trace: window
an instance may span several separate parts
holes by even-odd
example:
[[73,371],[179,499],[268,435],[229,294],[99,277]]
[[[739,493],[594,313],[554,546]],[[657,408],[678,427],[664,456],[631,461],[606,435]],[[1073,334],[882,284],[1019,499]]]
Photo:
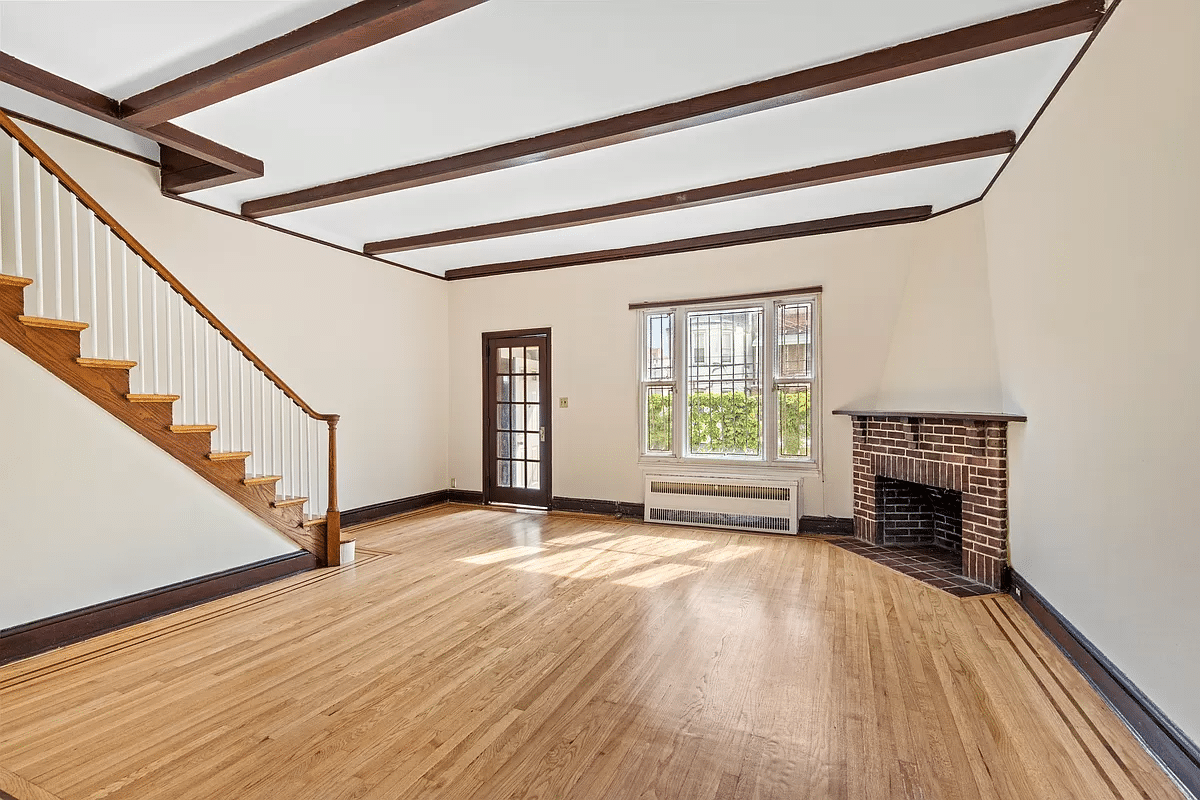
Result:
[[640,422],[643,458],[773,464],[779,466],[816,466],[815,428],[818,370],[817,295],[800,295],[716,305],[684,305],[641,312]]

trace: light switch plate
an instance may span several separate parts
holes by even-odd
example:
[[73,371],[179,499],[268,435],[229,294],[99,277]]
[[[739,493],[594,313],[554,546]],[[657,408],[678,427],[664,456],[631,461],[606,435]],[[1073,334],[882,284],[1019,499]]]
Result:
[[568,408],[568,398],[564,397],[559,397],[559,408]]

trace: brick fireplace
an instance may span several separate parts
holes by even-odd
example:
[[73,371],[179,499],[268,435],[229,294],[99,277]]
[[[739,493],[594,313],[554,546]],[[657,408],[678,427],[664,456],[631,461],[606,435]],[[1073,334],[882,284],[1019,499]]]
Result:
[[873,545],[930,545],[961,554],[962,574],[969,579],[1000,590],[1006,580],[1008,519],[1007,424],[1026,420],[1024,416],[993,414],[955,414],[940,412],[835,411],[853,418],[854,537]]

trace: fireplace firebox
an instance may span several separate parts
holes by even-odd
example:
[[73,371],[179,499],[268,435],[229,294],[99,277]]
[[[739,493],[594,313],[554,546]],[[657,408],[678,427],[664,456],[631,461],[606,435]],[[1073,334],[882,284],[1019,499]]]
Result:
[[1000,590],[1007,579],[1008,492],[1007,455],[1007,429],[1010,422],[1023,422],[1026,418],[1014,415],[935,412],[835,411],[853,418],[854,536],[864,542],[884,546],[931,545],[961,554],[962,574],[972,580]]

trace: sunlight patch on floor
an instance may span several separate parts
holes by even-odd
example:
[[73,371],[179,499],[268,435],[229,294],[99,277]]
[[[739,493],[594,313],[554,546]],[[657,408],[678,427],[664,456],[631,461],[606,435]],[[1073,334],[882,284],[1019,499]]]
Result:
[[611,541],[592,545],[593,548],[664,557],[676,556],[708,545],[708,541],[659,537],[644,535],[630,535]]
[[597,541],[601,539],[611,538],[615,535],[611,532],[595,531],[588,531],[561,537],[557,537],[546,542],[547,544],[560,545],[579,545],[586,544]]
[[752,554],[761,550],[762,547],[738,545],[728,545],[712,551],[694,556],[695,560],[711,563],[722,563],[751,555]]
[[587,548],[544,556],[512,567],[526,571],[575,578],[602,578],[617,572],[642,566],[656,560],[658,556],[605,551]]
[[613,583],[638,588],[652,588],[691,574],[702,571],[703,567],[693,565],[675,564],[662,564],[626,577],[614,580]]
[[479,565],[484,565],[531,556],[544,552],[544,548],[532,546],[516,546],[460,559],[457,561]]

